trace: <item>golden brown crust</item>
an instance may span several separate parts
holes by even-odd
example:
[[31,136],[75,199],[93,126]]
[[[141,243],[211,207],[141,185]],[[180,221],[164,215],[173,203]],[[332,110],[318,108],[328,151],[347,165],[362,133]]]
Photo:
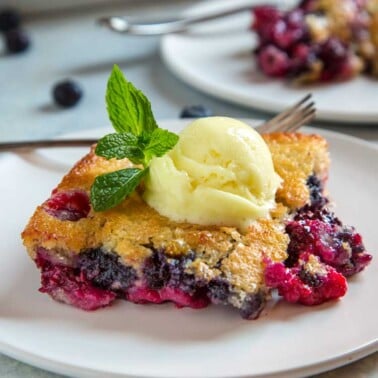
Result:
[[327,177],[329,162],[329,158],[327,150],[327,143],[325,139],[317,135],[275,133],[263,136],[270,149],[276,171],[284,181],[276,196],[277,201],[282,203],[290,208],[296,208],[301,207],[308,202],[309,196],[309,191],[306,185],[306,180],[310,175],[315,174],[324,182]]
[[[279,262],[285,259],[288,240],[282,225],[282,219],[289,209],[303,206],[309,199],[309,192],[306,183],[307,177],[314,173],[324,179],[327,174],[328,162],[327,145],[324,139],[315,135],[289,134],[272,134],[263,136],[272,152],[275,168],[284,181],[277,194],[277,207],[271,212],[272,220],[259,220],[244,234],[232,227],[202,226],[185,223],[176,223],[159,214],[145,203],[137,191],[115,208],[104,212],[95,212],[91,210],[88,216],[77,221],[61,221],[44,211],[43,205],[39,206],[30,220],[22,235],[24,243],[33,260],[39,246],[65,256],[74,255],[92,248],[102,248],[116,253],[128,264],[139,270],[144,259],[151,254],[151,249],[147,246],[152,244],[157,249],[164,249],[166,255],[173,257],[185,254],[192,250],[196,252],[196,258],[189,270],[207,279],[222,275],[228,278],[236,288],[246,291],[250,291],[262,284],[263,255]],[[89,191],[95,177],[100,174],[131,166],[128,160],[106,160],[95,155],[93,149],[77,163],[57,187],[57,191],[78,190]]]

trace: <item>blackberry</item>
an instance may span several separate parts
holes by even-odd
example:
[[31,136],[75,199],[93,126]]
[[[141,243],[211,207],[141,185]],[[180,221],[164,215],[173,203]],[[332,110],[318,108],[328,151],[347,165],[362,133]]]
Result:
[[335,214],[325,207],[323,208],[315,208],[310,205],[306,205],[299,209],[295,215],[293,221],[297,221],[318,220],[326,224],[337,226],[342,226],[341,222],[335,215]]
[[299,209],[293,220],[286,225],[286,231],[290,238],[288,249],[288,257],[285,261],[285,266],[290,268],[296,266],[303,253],[309,253],[318,256],[322,262],[334,268],[340,273],[347,277],[357,273],[362,270],[370,263],[372,256],[366,252],[365,248],[362,241],[361,235],[355,232],[354,228],[346,226],[326,208],[313,208],[310,204],[300,209]]

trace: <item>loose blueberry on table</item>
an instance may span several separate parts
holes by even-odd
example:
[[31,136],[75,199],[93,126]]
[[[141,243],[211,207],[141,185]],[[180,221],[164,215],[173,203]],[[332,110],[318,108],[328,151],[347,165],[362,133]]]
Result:
[[213,114],[211,110],[203,105],[191,105],[193,106],[188,106],[183,108],[180,114],[180,118],[190,118],[209,117],[213,115]]
[[82,98],[83,92],[79,84],[71,80],[66,80],[56,84],[53,89],[53,97],[56,104],[62,107],[67,108],[75,106],[80,100]]
[[9,54],[17,54],[26,51],[30,46],[30,40],[28,36],[23,30],[19,29],[12,29],[14,30],[7,31],[4,35],[6,48]]

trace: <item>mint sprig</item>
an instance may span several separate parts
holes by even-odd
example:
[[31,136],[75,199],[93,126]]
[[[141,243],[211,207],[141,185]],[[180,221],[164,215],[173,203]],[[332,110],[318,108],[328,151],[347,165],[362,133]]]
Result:
[[108,80],[106,96],[107,111],[110,119],[115,130],[120,133],[125,132],[130,132],[135,135],[140,135],[144,132],[149,133],[158,127],[152,112],[150,103],[146,96],[140,90],[136,89],[132,83],[127,81],[119,67],[115,64]]
[[91,187],[90,196],[92,205],[95,211],[104,211],[117,205],[134,191],[148,171],[148,166],[152,158],[162,156],[176,145],[179,137],[170,131],[158,128],[151,109],[151,105],[146,96],[131,83],[126,80],[119,67],[115,65],[109,78],[107,86],[106,100],[108,113],[113,126],[117,133],[109,134],[99,140],[95,150],[96,154],[107,159],[121,159],[128,158],[132,163],[142,165],[143,169],[138,167],[128,168],[98,176]]

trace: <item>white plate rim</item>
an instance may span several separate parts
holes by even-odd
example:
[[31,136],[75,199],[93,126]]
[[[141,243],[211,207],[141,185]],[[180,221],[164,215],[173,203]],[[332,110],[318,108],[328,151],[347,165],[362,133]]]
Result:
[[[49,359],[13,346],[4,342],[0,341],[0,352],[8,356],[32,365],[55,373],[73,375],[80,377],[103,377],[105,374],[109,377],[120,377],[151,378],[151,375],[126,375],[122,373],[118,373],[93,369]],[[304,375],[321,373],[344,365],[360,359],[378,351],[378,338],[367,343],[314,364],[303,365],[303,366],[261,375],[253,375],[254,378],[277,377],[299,377]],[[374,153],[378,153],[378,146],[362,139],[332,131],[311,127],[306,127],[302,130],[307,133],[316,134],[320,134],[326,138],[328,137],[351,143],[356,144],[369,149]],[[84,137],[103,130],[98,128],[63,134],[62,137],[69,137],[73,135]],[[183,120],[169,119],[158,122],[166,126],[173,124],[185,124],[191,121],[187,119]],[[243,119],[250,124],[257,124],[261,120],[253,119]],[[251,375],[228,375],[226,377],[243,378],[250,377]],[[208,375],[207,377],[225,378],[226,376],[218,376]],[[160,374],[155,377],[162,377]]]
[[[42,357],[23,350],[19,348],[15,348],[0,342],[0,352],[12,358],[39,368],[47,370],[54,373],[75,376],[79,378],[85,378],[89,377],[98,378],[108,377],[111,378],[152,378],[152,376],[142,375],[131,375],[120,373],[116,373],[103,370],[96,370],[75,365],[67,364]],[[295,378],[315,374],[319,374],[345,365],[357,361],[378,351],[378,340],[377,340],[344,353],[328,360],[325,360],[318,364],[313,364],[301,367],[274,373],[269,373],[261,375],[227,375],[222,376],[204,375],[203,378],[247,378],[251,377],[256,378],[283,378],[288,377]],[[169,376],[156,375],[155,378],[169,378],[175,376]],[[181,378],[189,378],[190,376],[181,376]]]

